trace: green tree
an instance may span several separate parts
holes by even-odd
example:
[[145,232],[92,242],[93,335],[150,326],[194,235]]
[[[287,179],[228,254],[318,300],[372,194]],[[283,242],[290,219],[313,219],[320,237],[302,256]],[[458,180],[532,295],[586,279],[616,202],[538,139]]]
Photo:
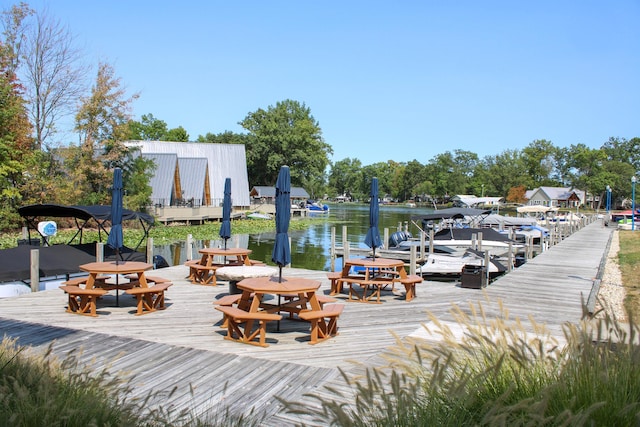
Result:
[[392,186],[393,178],[397,164],[391,160],[386,162],[379,162],[362,167],[362,177],[361,186],[358,190],[358,194],[357,198],[361,200],[368,200],[370,192],[371,179],[374,177],[378,178],[379,184],[379,193],[381,198],[388,194],[392,194],[393,189]]
[[290,167],[292,184],[306,188],[316,188],[319,183],[323,184],[325,179],[325,170],[329,164],[329,155],[333,152],[331,146],[324,142],[319,124],[313,117],[309,108],[292,99],[276,103],[276,107],[270,106],[266,110],[260,109],[247,115],[240,125],[249,132],[246,143],[249,180],[252,185],[270,185],[275,183],[280,167],[285,164]]
[[434,183],[435,189],[435,196],[441,200],[457,194],[466,194],[472,187],[471,182],[471,178],[478,161],[477,154],[463,150],[455,150],[454,153],[447,151],[434,157],[428,164],[427,170]]
[[[11,57],[0,56],[0,229],[4,230],[15,227],[20,221],[16,211],[24,197],[20,190],[27,178],[25,165],[30,163],[34,150],[33,140],[30,136],[31,127],[27,117],[25,102],[19,91],[19,86],[16,81],[15,75],[11,70]],[[0,52],[7,52],[1,49]]]
[[530,188],[542,186],[558,186],[560,183],[553,179],[554,172],[556,169],[556,162],[558,150],[550,141],[544,140],[535,140],[522,150],[522,159],[525,165],[527,172],[528,182],[525,184]]
[[185,129],[181,126],[178,127],[168,130],[164,136],[162,140],[166,141],[183,142],[189,142],[189,135]]
[[240,134],[234,133],[230,131],[226,131],[219,134],[208,133],[205,135],[199,135],[196,141],[203,143],[209,143],[232,144],[246,144],[246,134]]
[[360,160],[356,159],[347,158],[337,162],[332,165],[328,178],[328,185],[334,193],[333,196],[338,196],[347,193],[354,196],[359,192],[362,185],[362,165]]
[[128,124],[128,132],[127,139],[131,140],[152,141],[161,141],[167,133],[168,129],[166,122],[156,118],[150,113],[148,114],[143,114],[140,121],[131,120]]
[[622,138],[617,138],[611,137],[603,146],[602,148],[606,153],[609,160],[632,165],[635,171],[640,171],[640,138],[636,137],[629,140]]
[[528,179],[526,165],[519,150],[506,150],[497,155],[484,157],[484,162],[486,170],[486,174],[484,180],[490,188],[495,190],[494,195],[500,197],[507,197],[511,188],[521,186],[530,189],[527,185]]

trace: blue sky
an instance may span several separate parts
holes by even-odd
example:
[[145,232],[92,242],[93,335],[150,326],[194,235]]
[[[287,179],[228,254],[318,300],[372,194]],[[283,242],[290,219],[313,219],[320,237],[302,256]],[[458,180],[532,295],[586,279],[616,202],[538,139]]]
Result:
[[[140,92],[133,111],[136,120],[149,112],[172,128],[183,125],[193,141],[202,133],[245,132],[237,123],[252,112],[289,98],[304,103],[321,126],[325,141],[333,147],[332,161],[358,157],[364,165],[390,160],[427,162],[437,154],[458,149],[474,152],[481,157],[524,147],[536,139],[546,139],[561,147],[582,143],[597,149],[611,137],[640,138],[640,4],[639,0],[587,1],[316,1],[84,1],[59,0],[53,1],[27,1],[36,10],[47,6],[50,14],[67,25],[86,55],[87,66],[95,68],[98,61],[110,62],[130,93]],[[1,0],[3,10],[14,3]]]

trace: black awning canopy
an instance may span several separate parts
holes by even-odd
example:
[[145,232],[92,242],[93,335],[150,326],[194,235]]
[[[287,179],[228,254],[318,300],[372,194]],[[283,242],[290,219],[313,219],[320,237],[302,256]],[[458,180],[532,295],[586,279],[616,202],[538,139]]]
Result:
[[[111,217],[111,206],[97,205],[85,206],[73,205],[69,206],[54,204],[36,204],[19,207],[18,212],[25,220],[30,238],[32,229],[37,231],[46,243],[46,238],[40,232],[37,226],[38,222],[47,218],[74,218],[78,230],[67,244],[71,244],[79,235],[79,240],[78,244],[82,244],[82,232],[87,223],[94,219],[98,227],[99,241],[102,242],[102,231],[108,236],[108,232],[105,225],[110,225]],[[136,248],[145,240],[148,235],[148,231],[155,221],[154,217],[149,214],[123,209],[123,221],[132,220],[139,221],[144,231],[144,236]]]

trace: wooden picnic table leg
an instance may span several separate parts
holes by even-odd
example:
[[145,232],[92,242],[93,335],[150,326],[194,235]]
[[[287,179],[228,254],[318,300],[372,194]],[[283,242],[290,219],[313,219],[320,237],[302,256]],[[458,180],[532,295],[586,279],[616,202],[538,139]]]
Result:
[[96,279],[98,273],[94,273],[90,272],[86,282],[85,284],[85,288],[88,289],[93,289],[95,285]]
[[[253,297],[249,310],[249,311],[254,313],[259,311],[259,308],[264,294],[256,292]],[[254,321],[250,319],[245,322],[245,336],[250,335],[253,325]],[[249,291],[243,291],[243,299],[245,294]]]
[[138,278],[139,286],[143,288],[148,288],[148,283],[145,276],[143,271],[137,273]]

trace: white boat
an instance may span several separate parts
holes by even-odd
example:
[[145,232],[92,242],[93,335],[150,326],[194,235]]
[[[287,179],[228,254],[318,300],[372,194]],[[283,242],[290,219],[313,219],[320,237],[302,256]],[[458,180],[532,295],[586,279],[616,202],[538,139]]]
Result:
[[483,250],[488,250],[493,256],[506,256],[510,248],[515,251],[524,248],[524,245],[513,240],[495,230],[488,228],[451,228],[441,230],[434,235],[434,239],[432,243],[435,248],[442,247],[446,247],[448,252],[461,256],[469,249],[477,248]]
[[[469,249],[461,256],[445,254],[429,254],[426,262],[415,270],[417,275],[445,275],[456,276],[461,275],[464,268],[469,265],[478,266],[484,266],[485,260],[485,255],[481,252]],[[506,272],[506,267],[492,256],[489,263],[489,274],[495,276]]]
[[305,207],[306,207],[307,213],[329,213],[329,206],[325,204],[322,205],[312,200],[307,200]]
[[269,214],[257,212],[253,212],[246,215],[246,217],[250,219],[265,219],[267,220],[272,219],[272,216]]

